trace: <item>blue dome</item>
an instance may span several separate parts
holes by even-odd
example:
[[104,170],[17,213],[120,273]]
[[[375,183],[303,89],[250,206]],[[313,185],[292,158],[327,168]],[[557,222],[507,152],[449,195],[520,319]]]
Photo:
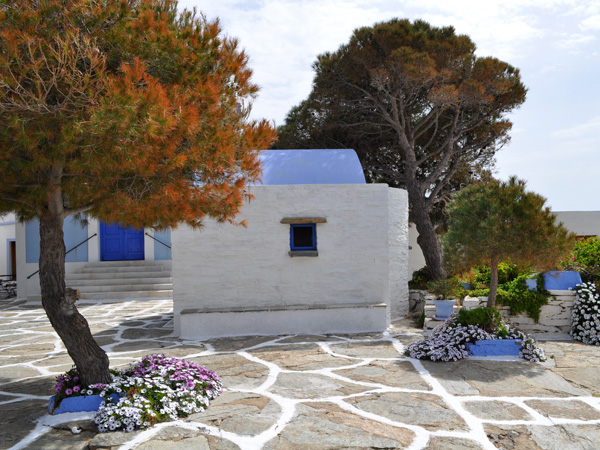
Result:
[[323,150],[265,150],[260,153],[261,164],[263,173],[262,178],[262,185],[320,184],[366,184],[361,164],[355,151],[351,149],[325,149]]

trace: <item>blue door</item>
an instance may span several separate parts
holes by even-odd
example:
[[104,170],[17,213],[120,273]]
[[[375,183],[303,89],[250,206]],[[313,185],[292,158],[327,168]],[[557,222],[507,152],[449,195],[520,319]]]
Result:
[[106,224],[101,221],[100,226],[101,261],[108,261],[131,260],[144,260],[144,234],[143,229],[137,230],[130,227],[126,228],[116,224]]

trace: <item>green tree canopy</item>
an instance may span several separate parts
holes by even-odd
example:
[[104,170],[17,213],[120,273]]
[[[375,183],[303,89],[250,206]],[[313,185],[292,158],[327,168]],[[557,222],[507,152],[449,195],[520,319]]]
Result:
[[517,69],[495,58],[475,56],[475,45],[468,36],[456,34],[452,27],[435,28],[423,21],[395,20],[357,29],[347,44],[341,46],[336,52],[320,55],[314,65],[315,73],[312,92],[306,100],[291,110],[279,132],[278,148],[355,148],[369,179],[408,189],[412,219],[419,233],[418,241],[432,274],[438,279],[444,274],[439,243],[431,215],[439,214],[439,205],[447,200],[448,194],[477,179],[479,174],[492,166],[495,152],[508,141],[511,124],[505,115],[524,102],[526,92]]
[[248,121],[249,107],[259,88],[251,82],[247,56],[239,48],[236,40],[222,36],[219,21],[211,22],[195,11],[178,12],[176,0],[24,0],[0,3],[0,170],[3,178],[0,188],[0,213],[15,211],[20,219],[40,218],[40,278],[42,303],[51,322],[75,362],[85,383],[109,381],[108,358],[91,336],[87,323],[65,291],[63,221],[67,215],[84,213],[110,223],[165,228],[183,222],[196,227],[206,215],[222,220],[233,220],[246,197],[244,186],[261,172],[255,149],[268,148],[276,133],[266,121]]
[[494,306],[498,285],[498,262],[510,258],[512,262],[542,270],[556,268],[562,258],[571,251],[574,237],[562,225],[556,223],[556,218],[545,204],[545,198],[535,193],[526,191],[526,183],[512,176],[507,182],[492,180],[472,185],[454,195],[448,206],[449,219],[447,232],[442,238],[444,259],[446,264],[456,270],[465,270],[478,265],[491,265],[490,293],[487,306]]

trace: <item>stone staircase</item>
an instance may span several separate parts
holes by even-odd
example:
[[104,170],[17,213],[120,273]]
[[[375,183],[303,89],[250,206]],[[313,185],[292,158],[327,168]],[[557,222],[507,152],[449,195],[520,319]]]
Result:
[[171,261],[105,261],[88,263],[83,267],[72,273],[66,275],[66,286],[80,291],[81,299],[117,299],[132,298],[136,299],[155,298],[172,298],[173,290],[171,271]]

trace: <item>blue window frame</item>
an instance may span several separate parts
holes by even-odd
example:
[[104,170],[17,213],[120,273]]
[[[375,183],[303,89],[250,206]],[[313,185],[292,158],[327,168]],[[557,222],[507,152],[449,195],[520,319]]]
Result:
[[304,224],[290,224],[290,247],[291,251],[317,250],[316,223],[308,223]]

